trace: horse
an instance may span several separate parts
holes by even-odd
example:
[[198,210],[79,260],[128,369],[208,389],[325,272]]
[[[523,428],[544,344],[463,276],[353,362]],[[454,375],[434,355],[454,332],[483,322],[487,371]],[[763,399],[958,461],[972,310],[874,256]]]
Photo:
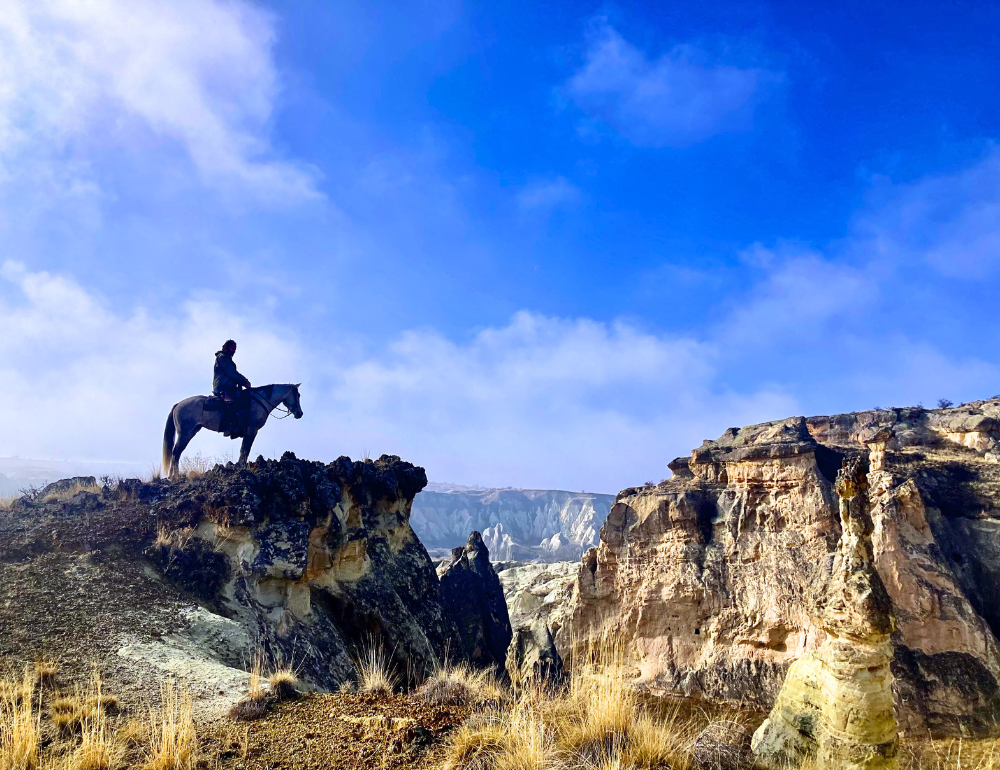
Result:
[[[163,472],[168,479],[178,474],[181,454],[201,427],[220,433],[223,411],[204,409],[209,396],[193,396],[175,404],[172,408],[166,422],[163,441]],[[299,384],[273,384],[248,389],[249,405],[246,433],[242,440],[239,464],[245,465],[257,433],[265,424],[270,414],[279,404],[284,405],[297,420],[304,416],[300,405]]]

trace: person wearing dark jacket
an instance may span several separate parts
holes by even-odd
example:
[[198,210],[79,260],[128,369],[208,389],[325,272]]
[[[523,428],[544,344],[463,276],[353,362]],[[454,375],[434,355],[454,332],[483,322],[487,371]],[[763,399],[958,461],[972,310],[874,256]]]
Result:
[[237,400],[242,395],[240,391],[245,388],[251,388],[251,382],[239,372],[233,360],[237,347],[236,341],[227,340],[220,351],[215,354],[215,359],[213,383],[213,394],[227,400]]
[[228,403],[220,419],[220,432],[231,438],[238,438],[245,435],[245,425],[248,417],[249,397],[247,391],[251,386],[250,381],[239,373],[233,360],[237,348],[236,341],[227,340],[220,351],[216,352],[213,381],[213,393]]

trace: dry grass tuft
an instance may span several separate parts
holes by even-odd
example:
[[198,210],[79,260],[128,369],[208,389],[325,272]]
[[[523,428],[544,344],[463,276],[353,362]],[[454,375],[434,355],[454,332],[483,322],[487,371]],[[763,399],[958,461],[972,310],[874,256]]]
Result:
[[232,459],[224,457],[204,456],[199,452],[189,457],[189,456],[182,457],[180,465],[180,473],[190,479],[196,479],[204,476],[218,465],[224,465]]
[[294,700],[300,695],[297,686],[300,681],[292,668],[283,667],[273,672],[268,679],[269,688],[271,694],[276,700],[281,701]]
[[354,661],[359,679],[359,691],[367,693],[374,693],[386,695],[393,693],[399,682],[399,675],[394,669],[391,657],[379,643],[371,641]]
[[555,690],[526,682],[516,683],[513,697],[505,707],[478,714],[452,736],[448,746],[445,766],[446,770],[518,770],[530,768],[553,770],[684,770],[698,766],[692,762],[692,749],[701,726],[676,711],[657,717],[643,709],[637,694],[629,684],[622,658],[612,650],[575,667],[568,689]]
[[45,659],[39,659],[34,664],[35,681],[41,687],[50,686],[54,685],[61,665],[56,661]]
[[432,705],[452,705],[457,706],[472,705],[488,702],[498,703],[506,699],[507,695],[491,670],[476,671],[464,663],[456,666],[446,666],[434,672],[417,690],[417,695]]
[[33,710],[35,681],[30,671],[26,669],[21,686],[6,686],[0,696],[0,770],[35,770],[39,764],[40,730],[39,718]]
[[150,711],[150,725],[149,732],[150,748],[145,770],[192,770],[197,759],[197,740],[191,712],[191,699],[186,690],[182,695],[178,693],[172,680],[167,680],[161,687],[161,708],[159,712]]
[[126,754],[126,747],[118,740],[115,732],[109,723],[107,715],[102,703],[106,696],[102,696],[100,679],[95,676],[93,693],[81,707],[79,714],[86,710],[87,716],[81,719],[81,741],[74,751],[69,763],[70,770],[116,770],[124,765]]

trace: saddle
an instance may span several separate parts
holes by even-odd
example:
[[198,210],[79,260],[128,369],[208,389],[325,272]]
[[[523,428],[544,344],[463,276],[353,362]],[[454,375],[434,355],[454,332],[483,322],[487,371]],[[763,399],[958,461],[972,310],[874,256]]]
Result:
[[212,395],[207,398],[203,407],[204,411],[222,411],[220,422],[220,431],[223,435],[232,439],[243,438],[246,434],[249,418],[249,397],[236,399]]

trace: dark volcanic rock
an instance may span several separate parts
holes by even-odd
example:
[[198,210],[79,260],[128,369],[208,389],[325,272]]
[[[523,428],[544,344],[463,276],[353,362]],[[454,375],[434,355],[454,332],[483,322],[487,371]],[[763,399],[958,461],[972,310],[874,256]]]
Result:
[[[149,665],[186,677],[230,677],[232,668],[245,669],[256,653],[269,665],[293,665],[306,686],[332,690],[356,676],[352,657],[367,645],[380,645],[391,657],[399,675],[420,677],[449,656],[458,663],[464,649],[452,618],[443,610],[440,584],[430,558],[408,524],[413,496],[427,483],[424,470],[390,455],[362,462],[343,457],[329,464],[300,460],[288,452],[279,461],[259,459],[243,468],[229,463],[193,479],[118,482],[98,493],[79,493],[68,501],[21,498],[11,515],[0,514],[0,628],[17,628],[14,634],[0,634],[0,657],[29,660],[46,651],[83,670],[94,659],[113,674],[116,660],[139,689],[149,687]],[[205,685],[206,697],[217,695],[218,686]],[[64,621],[68,633],[57,632]]]
[[456,623],[461,639],[463,656],[480,667],[496,666],[500,671],[504,670],[507,651],[512,635],[508,611],[501,583],[489,559],[489,553],[479,532],[473,530],[465,547],[454,549],[452,562],[441,573],[442,600],[449,615]]

